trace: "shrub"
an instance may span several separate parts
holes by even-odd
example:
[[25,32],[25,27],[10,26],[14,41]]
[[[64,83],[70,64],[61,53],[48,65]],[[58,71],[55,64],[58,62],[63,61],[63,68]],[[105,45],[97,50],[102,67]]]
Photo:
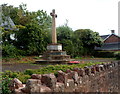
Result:
[[20,74],[17,78],[23,83],[25,84],[27,80],[31,78],[31,76],[30,75]]
[[10,44],[4,45],[3,43],[2,48],[2,55],[5,57],[19,57],[21,55],[25,55],[25,51],[20,50],[15,47],[14,45]]
[[[9,84],[12,79],[13,78],[9,78],[9,75],[4,75],[6,76],[2,77],[2,84],[1,82],[2,86],[2,94],[11,94],[11,92],[9,88]],[[1,77],[0,76],[0,78],[1,78]]]
[[119,60],[120,58],[120,52],[115,52],[114,55],[116,58],[117,59]]
[[94,52],[94,57],[109,58],[114,58],[114,51],[98,51]]
[[[30,74],[31,75],[30,73],[29,75],[22,72],[15,72],[9,71],[5,71],[2,75],[3,78],[7,78],[6,77],[10,79],[17,78],[24,83],[26,83],[27,79],[31,78]],[[33,69],[32,72],[34,72]]]
[[28,70],[25,70],[24,74],[27,75],[31,75],[36,72],[34,71],[36,70],[30,69],[26,69]]
[[2,74],[2,77],[6,77],[6,75],[10,78],[17,78],[19,73],[18,72],[6,71]]

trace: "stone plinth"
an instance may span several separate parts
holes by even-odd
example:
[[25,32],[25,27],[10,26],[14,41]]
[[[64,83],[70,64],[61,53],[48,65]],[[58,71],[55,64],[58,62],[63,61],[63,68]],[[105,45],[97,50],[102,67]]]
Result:
[[43,60],[38,60],[35,62],[41,62],[54,63],[66,63],[70,61],[70,56],[66,54],[66,51],[62,51],[62,44],[50,44],[47,46],[47,50],[43,55]]
[[50,51],[62,51],[62,45],[60,44],[50,44],[47,46],[47,50]]
[[49,61],[47,60],[52,61],[70,61],[70,56],[66,54],[66,51],[48,51],[43,54],[43,59]]

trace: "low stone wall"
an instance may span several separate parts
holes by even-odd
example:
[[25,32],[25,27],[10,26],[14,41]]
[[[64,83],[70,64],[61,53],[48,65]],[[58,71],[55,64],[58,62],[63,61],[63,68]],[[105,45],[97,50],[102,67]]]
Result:
[[16,94],[34,94],[38,93],[38,94],[42,92],[74,92],[72,93],[81,92],[86,92],[84,93],[91,92],[114,92],[114,94],[119,94],[116,92],[119,92],[119,79],[120,75],[119,73],[120,67],[119,69],[120,63],[120,62],[110,62],[112,63],[107,63],[99,65],[96,65],[88,67],[84,67],[83,69],[79,68],[75,68],[72,70],[68,70],[65,72],[61,71],[58,71],[58,75],[56,77],[53,73],[49,74],[42,74],[44,75],[38,74],[33,74],[31,77],[31,79],[28,79],[25,85],[23,84],[17,79],[16,78],[11,81],[11,84],[10,89],[14,91],[15,93]]

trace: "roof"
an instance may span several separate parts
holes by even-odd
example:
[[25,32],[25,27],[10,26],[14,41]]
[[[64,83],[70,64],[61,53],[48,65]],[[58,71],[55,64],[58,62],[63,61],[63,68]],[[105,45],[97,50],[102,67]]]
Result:
[[[100,47],[95,47],[95,50],[120,50],[120,42],[113,42],[111,43],[105,43]],[[113,35],[118,37],[119,39],[120,37],[120,36],[116,35],[114,33],[112,34],[106,35],[102,35],[101,38],[105,41],[106,40]]]
[[100,36],[103,40],[107,38],[109,35],[103,35],[101,36]]
[[120,37],[120,36],[117,35],[113,33],[113,34],[108,35],[104,35],[100,36],[104,41],[108,39],[109,37],[113,35],[118,37],[119,39]]
[[[6,29],[15,29],[16,27],[13,21],[9,16],[5,17],[3,14],[2,17],[0,19],[0,26],[5,28]],[[3,22],[2,18],[3,16],[4,20]]]
[[114,43],[106,43],[102,45],[104,46],[94,48],[97,50],[120,50],[120,42],[116,42]]

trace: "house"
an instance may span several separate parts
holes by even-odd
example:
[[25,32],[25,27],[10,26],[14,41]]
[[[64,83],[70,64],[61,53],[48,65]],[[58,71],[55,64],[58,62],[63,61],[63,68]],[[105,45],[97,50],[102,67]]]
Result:
[[[4,16],[2,13],[2,16],[0,18],[0,27],[5,27],[3,28],[7,30],[8,29],[13,30],[17,29],[13,21],[9,16]],[[4,19],[4,20],[3,21],[3,19]]]
[[120,49],[120,36],[116,35],[114,30],[111,30],[111,34],[109,35],[102,35],[101,37],[103,40],[104,44],[100,47],[95,47],[96,50],[100,50],[113,51],[119,51]]

